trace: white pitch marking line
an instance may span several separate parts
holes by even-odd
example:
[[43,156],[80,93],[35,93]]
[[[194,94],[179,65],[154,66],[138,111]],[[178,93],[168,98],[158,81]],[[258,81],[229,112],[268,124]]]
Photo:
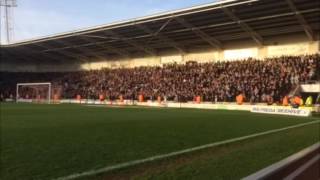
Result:
[[230,143],[236,142],[253,138],[260,136],[266,135],[279,132],[288,130],[313,124],[320,123],[320,120],[315,120],[317,121],[313,121],[305,123],[289,126],[282,128],[271,130],[244,136],[230,139],[218,142],[216,142],[199,146],[169,153],[167,154],[158,155],[150,157],[143,159],[135,160],[123,163],[121,163],[114,165],[103,167],[104,168],[94,169],[79,173],[75,173],[67,176],[61,177],[54,179],[55,180],[71,180],[88,176],[96,175],[101,173],[105,173],[114,170],[119,169],[136,165],[148,162],[164,159],[166,158],[184,154],[213,147]]

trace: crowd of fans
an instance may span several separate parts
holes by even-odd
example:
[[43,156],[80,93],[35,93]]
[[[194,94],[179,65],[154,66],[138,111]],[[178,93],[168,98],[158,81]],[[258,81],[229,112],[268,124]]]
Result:
[[143,95],[145,100],[155,100],[159,96],[168,100],[178,101],[182,102],[194,100],[195,96],[200,96],[203,101],[220,102],[234,102],[237,95],[243,94],[247,102],[264,102],[269,101],[278,102],[294,88],[300,83],[312,80],[320,80],[320,57],[318,53],[317,55],[299,56],[285,56],[277,58],[269,58],[264,60],[248,59],[236,61],[227,61],[211,63],[205,63],[189,62],[185,64],[168,64],[161,67],[145,67],[110,69],[60,73],[2,73],[1,86],[1,97],[14,96],[15,90],[15,84],[18,82],[34,82],[47,81],[52,82],[54,87],[59,87],[61,98],[74,98],[79,94],[82,98],[97,99],[102,95],[107,99],[113,100],[117,99],[121,96],[125,99],[137,99],[139,95]]

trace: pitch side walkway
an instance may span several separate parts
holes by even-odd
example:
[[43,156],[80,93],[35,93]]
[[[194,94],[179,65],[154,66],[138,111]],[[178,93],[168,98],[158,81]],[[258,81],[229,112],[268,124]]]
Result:
[[320,142],[319,142],[293,155],[286,158],[259,171],[243,179],[244,180],[272,180],[276,179],[291,180],[320,180]]

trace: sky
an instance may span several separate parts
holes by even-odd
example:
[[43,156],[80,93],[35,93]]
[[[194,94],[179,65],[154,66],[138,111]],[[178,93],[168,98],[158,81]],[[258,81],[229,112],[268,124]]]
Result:
[[[17,0],[18,7],[14,8],[13,13],[13,21],[14,27],[13,40],[18,41],[70,31],[104,24],[143,16],[176,9],[186,8],[192,6],[213,2],[216,0]],[[1,8],[1,43],[5,43],[4,18],[4,12]]]

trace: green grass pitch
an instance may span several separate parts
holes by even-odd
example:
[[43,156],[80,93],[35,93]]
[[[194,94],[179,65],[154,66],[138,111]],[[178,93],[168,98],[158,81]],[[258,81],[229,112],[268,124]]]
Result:
[[[60,105],[14,104],[1,104],[1,158],[0,179],[9,180],[23,179],[28,180],[34,180],[53,179],[117,164],[181,150],[210,143],[234,138],[320,119],[319,117],[310,117],[306,118],[259,114],[254,114],[249,112],[212,110],[123,107],[119,108],[111,107],[94,107],[64,104]],[[217,179],[238,179],[286,157],[314,143],[319,141],[319,123],[225,145],[152,162],[80,179]]]

